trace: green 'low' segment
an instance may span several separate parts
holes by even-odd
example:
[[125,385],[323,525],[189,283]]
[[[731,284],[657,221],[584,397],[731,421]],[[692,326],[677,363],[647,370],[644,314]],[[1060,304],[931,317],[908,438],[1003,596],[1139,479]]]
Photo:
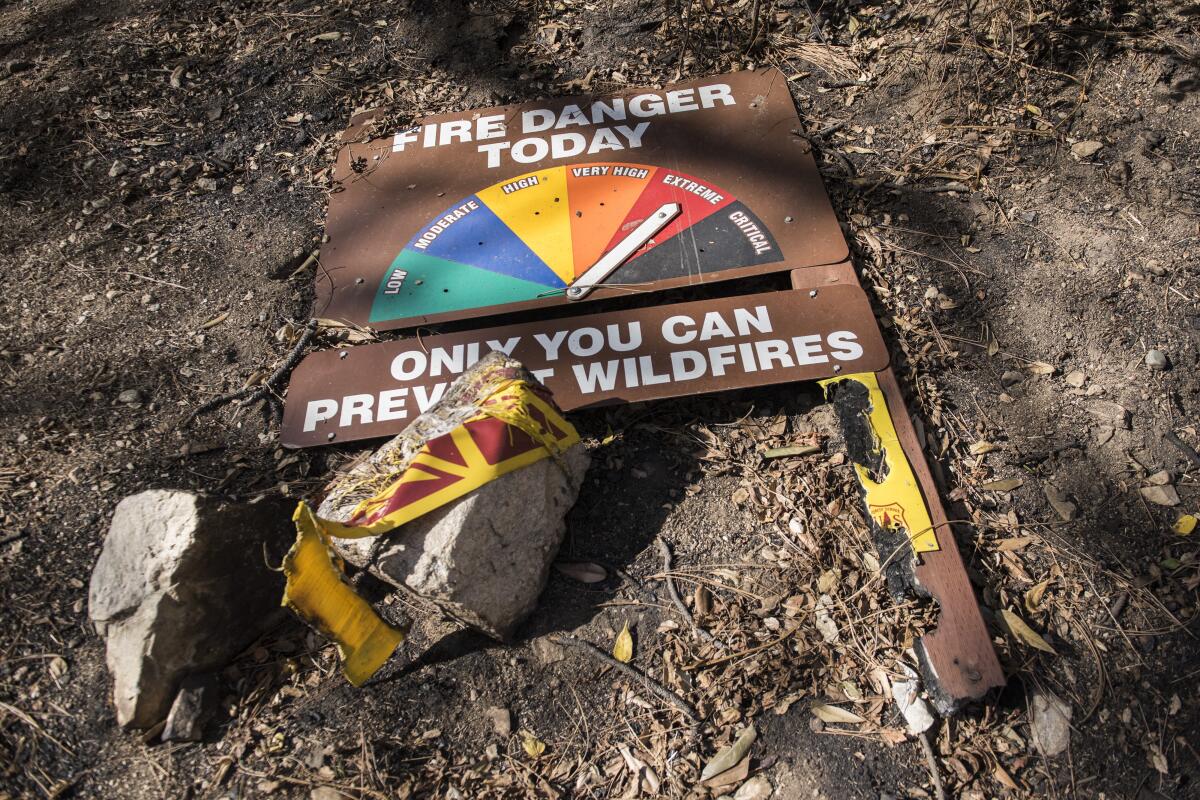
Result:
[[[463,310],[530,300],[554,291],[552,287],[420,253],[406,248],[397,257],[389,269],[373,304],[370,319],[371,323],[401,320]],[[407,272],[394,295],[386,291],[396,282],[392,278],[398,271]]]

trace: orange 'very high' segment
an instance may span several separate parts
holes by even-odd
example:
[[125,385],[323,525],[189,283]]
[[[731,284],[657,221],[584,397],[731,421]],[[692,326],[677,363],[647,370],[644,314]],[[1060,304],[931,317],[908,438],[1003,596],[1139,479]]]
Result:
[[599,163],[574,165],[566,167],[574,261],[574,274],[576,278],[590,267],[606,252],[614,231],[620,226],[658,167],[633,164]]

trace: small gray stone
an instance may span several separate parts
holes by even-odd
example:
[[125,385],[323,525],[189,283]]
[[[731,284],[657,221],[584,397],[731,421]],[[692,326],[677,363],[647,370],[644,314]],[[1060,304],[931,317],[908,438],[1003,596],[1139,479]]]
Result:
[[310,792],[310,800],[348,800],[347,796],[335,788],[330,786],[319,786],[314,788]]
[[552,641],[546,635],[533,640],[531,645],[535,655],[541,664],[547,665],[564,660],[565,655],[564,647]]
[[1100,141],[1090,140],[1077,143],[1071,146],[1070,151],[1077,159],[1086,159],[1096,154],[1104,146]]
[[141,391],[137,389],[128,389],[121,392],[118,396],[118,402],[126,404],[142,403],[143,397]]
[[1066,494],[1051,484],[1048,484],[1043,487],[1045,495],[1049,503],[1058,516],[1064,521],[1070,522],[1075,518],[1077,511],[1077,507],[1075,503],[1071,502]]
[[1003,373],[1001,377],[1001,385],[1006,389],[1011,388],[1022,382],[1024,379],[1024,375],[1020,372],[1012,370],[1008,370]]
[[1172,485],[1152,485],[1140,488],[1140,495],[1148,502],[1158,505],[1170,507],[1176,506],[1180,503],[1180,499],[1176,490]]
[[1032,699],[1031,738],[1036,748],[1049,758],[1055,756],[1066,750],[1070,740],[1070,721],[1073,711],[1068,704],[1049,692],[1035,691]]
[[255,504],[231,504],[185,491],[150,490],[127,497],[117,505],[89,586],[89,617],[106,641],[107,665],[112,676],[117,720],[122,726],[149,727],[164,719],[185,676],[222,667],[279,618],[284,579],[264,561],[264,545],[278,558],[294,538],[290,504],[266,501]]
[[1114,428],[1129,429],[1130,423],[1130,411],[1117,403],[1109,401],[1095,401],[1088,405],[1088,411],[1094,416]]
[[506,707],[490,707],[485,712],[495,731],[501,738],[506,738],[512,733],[512,720],[511,713]]
[[128,167],[123,161],[118,160],[113,162],[108,172],[108,176],[111,178],[115,178],[124,174],[128,171]]
[[1067,385],[1076,388],[1082,388],[1086,382],[1086,376],[1084,372],[1080,370],[1073,370],[1065,376],[1064,380]]
[[205,726],[218,709],[220,688],[215,676],[209,673],[200,675],[192,675],[185,678],[168,714],[161,738],[163,742],[180,741],[193,742],[202,741]]
[[769,781],[764,776],[758,775],[748,780],[741,785],[733,796],[735,800],[766,800],[772,796],[773,788]]
[[1146,353],[1145,360],[1146,365],[1151,369],[1157,371],[1162,371],[1167,369],[1169,365],[1167,357],[1163,351],[1156,349],[1151,349]]

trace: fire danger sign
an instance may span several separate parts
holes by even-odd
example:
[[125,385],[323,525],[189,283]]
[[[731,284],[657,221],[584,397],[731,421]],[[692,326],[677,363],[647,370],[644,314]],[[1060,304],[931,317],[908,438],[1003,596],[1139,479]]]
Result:
[[620,401],[630,402],[880,370],[888,365],[888,355],[865,295],[858,286],[839,285],[810,290],[780,291],[399,340],[309,355],[293,373],[282,428],[282,442],[293,448],[396,434],[439,400],[453,380],[490,350],[498,350],[516,358],[553,392],[555,402],[565,411]]
[[613,96],[575,97],[430,117],[402,130],[383,129],[369,114],[353,119],[334,168],[338,189],[331,195],[327,231],[316,281],[316,315],[385,330],[727,279],[844,261],[848,251],[806,141],[783,73],[770,69],[715,76],[658,90],[636,90]]

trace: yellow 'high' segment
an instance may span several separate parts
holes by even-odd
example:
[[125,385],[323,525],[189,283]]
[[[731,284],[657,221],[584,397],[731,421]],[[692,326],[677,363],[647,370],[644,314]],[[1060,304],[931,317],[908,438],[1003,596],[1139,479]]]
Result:
[[875,438],[874,452],[882,452],[886,475],[880,484],[872,480],[867,469],[859,464],[854,464],[869,513],[881,528],[892,530],[899,528],[905,529],[915,553],[939,551],[940,547],[929,513],[915,476],[900,443],[883,394],[874,373],[862,373],[818,381],[823,388],[844,381],[854,381],[868,388],[869,408],[867,418]]
[[570,216],[565,167],[553,167],[515,178],[511,181],[496,184],[480,191],[477,195],[515,234],[568,285],[575,279]]

